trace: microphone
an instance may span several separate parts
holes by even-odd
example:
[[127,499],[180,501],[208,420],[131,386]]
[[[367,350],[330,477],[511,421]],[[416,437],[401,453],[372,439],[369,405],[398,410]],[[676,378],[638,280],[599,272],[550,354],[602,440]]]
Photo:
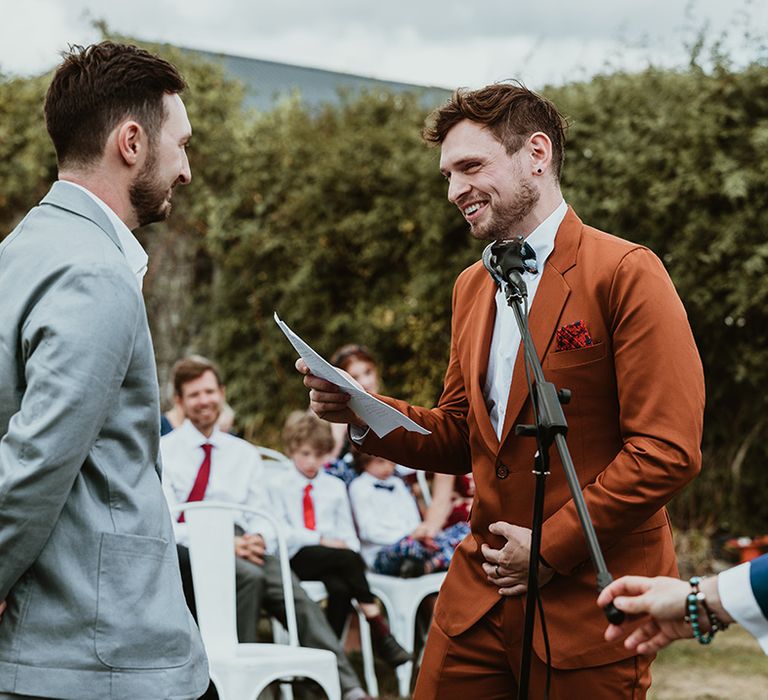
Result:
[[521,298],[527,297],[527,286],[522,277],[522,273],[527,269],[523,261],[522,251],[526,241],[521,235],[508,240],[494,241],[483,250],[482,261],[494,281],[508,294],[507,286],[511,286],[513,291]]
[[495,243],[490,243],[484,248],[482,255],[482,261],[484,266],[496,284],[501,288],[504,282],[500,270],[496,267],[495,258],[492,250]]

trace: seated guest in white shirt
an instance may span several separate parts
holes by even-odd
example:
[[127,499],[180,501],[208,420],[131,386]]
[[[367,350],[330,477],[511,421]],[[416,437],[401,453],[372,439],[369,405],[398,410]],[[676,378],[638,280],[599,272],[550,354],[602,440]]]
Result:
[[447,569],[456,547],[469,531],[468,522],[459,522],[432,535],[430,530],[423,528],[420,514],[415,498],[404,482],[396,473],[396,465],[388,460],[356,451],[355,467],[365,471],[349,485],[349,495],[362,546],[362,555],[369,567],[377,573],[410,577]]
[[696,577],[687,582],[667,577],[625,576],[613,582],[601,592],[597,602],[602,608],[610,602],[629,615],[622,626],[609,625],[604,635],[609,642],[625,637],[625,646],[642,654],[654,654],[675,640],[694,637],[702,644],[709,644],[718,630],[723,629],[731,622],[738,622],[757,639],[764,653],[768,654],[768,553],[753,560],[722,572],[716,576],[700,579]]
[[[173,380],[176,402],[186,419],[179,427],[161,438],[160,447],[163,463],[163,487],[170,506],[197,500],[216,500],[272,511],[260,457],[256,448],[244,440],[221,431],[217,424],[224,401],[224,388],[218,368],[203,356],[191,356],[175,364]],[[238,637],[241,642],[256,642],[260,608],[264,607],[271,615],[285,624],[285,606],[278,559],[274,555],[275,537],[266,521],[243,514],[237,521],[237,533],[233,533],[236,556],[237,618]],[[293,586],[299,640],[305,646],[332,650],[336,654],[344,700],[361,700],[367,697],[356,674],[319,606],[308,598],[295,576]],[[185,593],[190,608],[194,613],[194,598],[189,562],[187,525],[177,516],[174,523]]]
[[288,417],[283,430],[284,447],[295,467],[273,484],[274,501],[283,518],[289,525],[288,547],[292,568],[302,580],[322,580],[328,592],[326,614],[333,630],[340,638],[350,611],[351,600],[356,599],[371,627],[374,648],[382,659],[394,666],[410,660],[410,656],[395,640],[374,599],[365,576],[365,563],[358,553],[360,546],[355,530],[345,484],[338,478],[323,471],[324,458],[333,446],[333,438],[329,424],[309,412],[296,411]]

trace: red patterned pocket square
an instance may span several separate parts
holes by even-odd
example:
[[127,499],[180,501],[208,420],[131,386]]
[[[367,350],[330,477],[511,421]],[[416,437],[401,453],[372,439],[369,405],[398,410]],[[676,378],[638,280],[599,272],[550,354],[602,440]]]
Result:
[[585,323],[581,319],[569,324],[565,325],[558,329],[556,335],[556,345],[555,352],[567,351],[587,347],[593,345],[593,341],[588,331]]

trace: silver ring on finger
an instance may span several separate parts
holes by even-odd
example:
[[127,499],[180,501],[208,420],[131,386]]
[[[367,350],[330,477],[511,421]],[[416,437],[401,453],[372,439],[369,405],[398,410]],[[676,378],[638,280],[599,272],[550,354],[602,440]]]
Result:
[[501,578],[502,576],[499,569],[499,565],[497,564],[495,567],[495,573],[497,578]]

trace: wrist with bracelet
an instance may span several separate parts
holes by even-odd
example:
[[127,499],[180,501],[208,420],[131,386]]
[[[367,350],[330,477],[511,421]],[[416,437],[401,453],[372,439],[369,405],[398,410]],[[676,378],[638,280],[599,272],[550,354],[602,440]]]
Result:
[[[728,625],[720,620],[713,612],[707,603],[706,596],[699,588],[702,581],[701,577],[695,576],[689,579],[691,590],[686,597],[686,614],[683,620],[691,626],[694,638],[702,645],[710,644],[718,631],[727,629]],[[709,624],[708,632],[702,632],[700,622],[699,605],[702,608]]]

